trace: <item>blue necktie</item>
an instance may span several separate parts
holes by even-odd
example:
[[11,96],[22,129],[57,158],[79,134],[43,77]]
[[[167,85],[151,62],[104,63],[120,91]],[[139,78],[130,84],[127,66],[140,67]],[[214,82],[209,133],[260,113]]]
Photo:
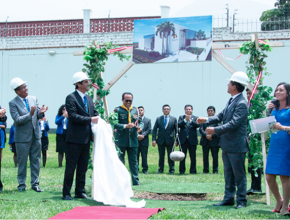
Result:
[[229,100],[228,104],[228,108],[229,107],[233,99],[232,96]]
[[25,102],[27,110],[28,110],[29,113],[30,111],[30,110],[27,99],[23,99],[24,103]]
[[190,122],[188,120],[186,126],[187,124],[187,137],[189,137],[189,130]]
[[85,95],[84,97],[84,102],[86,109],[87,113],[88,111],[87,99]]
[[165,129],[166,128],[167,122],[167,116],[165,116],[164,125]]

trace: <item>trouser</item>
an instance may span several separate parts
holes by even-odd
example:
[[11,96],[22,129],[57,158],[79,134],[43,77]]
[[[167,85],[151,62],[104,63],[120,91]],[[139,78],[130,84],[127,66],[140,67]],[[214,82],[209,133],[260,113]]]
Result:
[[167,152],[168,162],[169,168],[169,172],[171,173],[175,171],[174,166],[174,160],[173,162],[170,158],[170,154],[172,151],[173,145],[168,145],[164,144],[162,145],[158,145],[159,159],[159,169],[158,171],[162,173],[164,170],[164,165],[165,151],[166,148]]
[[40,139],[36,139],[34,133],[30,142],[15,142],[17,155],[18,169],[18,173],[17,177],[19,185],[18,186],[18,190],[22,190],[26,188],[26,184],[25,183],[27,175],[27,163],[28,157],[29,155],[31,174],[31,187],[35,187],[39,185],[39,177],[41,158],[41,141]]
[[218,172],[218,160],[219,146],[212,147],[209,142],[207,144],[202,146],[203,154],[203,173],[209,173],[209,150],[211,150],[211,152],[213,160],[213,173]]
[[190,173],[196,173],[196,145],[191,145],[188,139],[186,139],[186,141],[181,145],[182,151],[185,155],[185,158],[181,161],[180,162],[179,172],[182,173],[184,173],[186,171],[186,167],[185,163],[187,154],[187,150],[189,151],[190,161],[191,159],[190,168]]
[[140,155],[141,153],[142,163],[142,172],[148,171],[147,154],[148,156],[148,146],[144,146],[139,142],[138,152],[138,156],[137,158],[138,162],[138,166],[139,168],[139,163]]
[[73,183],[73,179],[75,170],[76,168],[76,180],[75,195],[79,195],[83,193],[85,193],[85,186],[86,174],[88,166],[89,157],[90,149],[90,141],[86,144],[79,144],[66,142],[66,165],[64,178],[63,191],[63,196],[70,195],[70,191]]
[[137,162],[138,147],[120,147],[118,146],[122,153],[122,154],[119,155],[119,158],[124,165],[125,163],[125,156],[126,150],[128,155],[129,166],[132,178],[132,181],[133,185],[136,185],[140,183],[139,181],[138,170],[138,160]]
[[[246,153],[232,153],[224,151],[222,153],[222,157],[224,165],[225,190],[225,193],[223,201],[226,202],[233,202],[236,194],[237,205],[246,205],[247,201],[246,196],[246,191],[247,183],[245,165],[245,161]],[[237,188],[237,194],[236,191],[236,186]]]
[[[255,172],[253,170],[253,166],[249,166],[248,168],[248,172],[252,173],[251,174],[251,188],[254,190],[261,190],[261,182],[263,170],[262,168],[257,169],[257,177],[255,176]],[[252,156],[250,152],[248,153],[249,159],[249,163],[253,162],[252,161]]]

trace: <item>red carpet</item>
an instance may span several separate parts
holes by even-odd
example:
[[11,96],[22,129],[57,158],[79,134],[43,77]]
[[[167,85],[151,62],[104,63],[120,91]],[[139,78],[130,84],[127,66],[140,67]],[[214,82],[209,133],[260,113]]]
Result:
[[76,207],[69,211],[57,214],[56,216],[49,218],[50,219],[148,219],[151,215],[156,214],[160,211],[161,211],[165,208],[129,208],[123,207],[103,206],[86,206],[82,207]]

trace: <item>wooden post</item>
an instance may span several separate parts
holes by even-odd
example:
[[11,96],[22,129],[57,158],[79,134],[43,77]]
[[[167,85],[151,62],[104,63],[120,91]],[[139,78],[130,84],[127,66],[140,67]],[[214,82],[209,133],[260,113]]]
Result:
[[262,146],[263,160],[263,168],[265,181],[266,197],[266,201],[267,205],[270,205],[270,190],[266,180],[266,176],[265,172],[266,166],[266,152],[265,137],[265,132],[261,133]]
[[[104,105],[106,116],[107,114],[107,118],[109,118],[109,110],[107,101],[107,97],[105,96],[104,95],[103,100]],[[102,73],[101,71],[100,76],[102,79]],[[104,87],[103,90],[105,90]]]

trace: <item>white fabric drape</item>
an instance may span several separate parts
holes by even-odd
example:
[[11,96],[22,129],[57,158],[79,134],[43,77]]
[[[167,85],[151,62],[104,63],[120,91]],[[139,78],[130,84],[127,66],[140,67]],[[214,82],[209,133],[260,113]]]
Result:
[[112,129],[110,125],[106,123],[103,119],[99,118],[98,123],[96,124],[92,124],[92,130],[94,134],[94,142],[93,177],[93,186],[92,195],[93,199],[99,202],[102,202],[106,205],[117,205],[129,207],[133,207],[138,208],[145,207],[146,202],[143,200],[138,202],[134,202],[129,198],[133,196],[133,191],[131,185],[131,178],[129,173],[127,169],[121,161],[119,160],[113,139]]

